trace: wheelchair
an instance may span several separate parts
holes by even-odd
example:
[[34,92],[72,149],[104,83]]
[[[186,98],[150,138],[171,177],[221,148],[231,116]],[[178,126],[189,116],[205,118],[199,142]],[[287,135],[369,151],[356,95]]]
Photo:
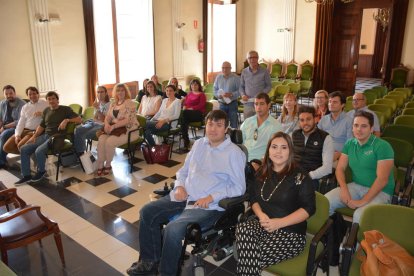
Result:
[[[225,210],[220,218],[215,222],[213,226],[207,229],[202,229],[198,223],[188,224],[180,256],[180,260],[178,266],[177,275],[180,275],[185,261],[188,257],[186,254],[186,249],[188,245],[194,245],[191,254],[195,260],[192,269],[193,274],[198,276],[205,275],[205,271],[204,258],[209,255],[216,261],[220,261],[233,253],[233,246],[235,239],[236,226],[245,211],[245,203],[248,199],[248,195],[246,194],[238,197],[222,199],[218,205]],[[240,130],[236,129],[229,129],[228,133],[232,142],[238,145],[246,155],[247,161],[247,150],[242,144],[242,134]],[[163,189],[153,191],[154,193],[163,196],[167,195],[173,188],[173,182],[170,186],[166,183]],[[160,227],[163,227],[167,222]],[[246,161],[246,167],[248,166]]]

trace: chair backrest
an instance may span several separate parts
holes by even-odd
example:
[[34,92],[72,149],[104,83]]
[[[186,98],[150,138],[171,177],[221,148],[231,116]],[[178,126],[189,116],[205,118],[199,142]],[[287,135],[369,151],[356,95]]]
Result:
[[394,91],[405,91],[403,92],[407,93],[407,94],[410,98],[412,94],[412,87],[408,88],[397,87],[399,88],[394,88],[393,92]]
[[406,168],[410,166],[412,160],[414,148],[414,146],[408,142],[397,138],[389,137],[383,137],[381,138],[388,142],[392,146],[394,153],[394,162],[395,166],[400,167],[404,167]]
[[344,109],[345,112],[348,112],[353,109],[352,101],[346,101]]
[[277,97],[280,97],[284,98],[282,97],[287,93],[289,93],[290,89],[288,85],[279,85],[278,87],[277,85],[275,89]]
[[396,125],[404,125],[414,127],[414,115],[400,115],[395,118],[394,123]]
[[407,99],[409,95],[408,94],[406,91],[402,91],[395,90],[391,91],[386,95],[399,95],[403,97],[405,101]]
[[413,108],[407,108],[403,109],[402,114],[403,115],[414,115],[414,106],[413,104]]
[[300,83],[301,91],[309,91],[310,88],[311,90],[312,85],[312,81],[308,80],[300,80],[299,83]]
[[277,78],[277,79],[282,75],[283,69],[283,65],[278,59],[272,64],[271,69],[271,75],[270,73],[271,78]]
[[312,234],[316,234],[327,220],[329,216],[329,202],[327,198],[323,195],[318,192],[315,192],[316,210],[314,214],[307,220],[307,232]]
[[385,124],[387,120],[384,113],[380,111],[374,111],[374,112],[377,116],[379,123],[381,129],[385,127]]
[[90,119],[93,119],[94,117],[94,107],[92,106],[88,106],[90,107],[86,107],[83,113],[82,118],[82,119],[84,122]]
[[391,73],[390,84],[392,88],[403,87],[405,87],[409,70],[409,69],[402,64],[399,64],[397,67],[392,69]]
[[301,63],[301,68],[300,79],[303,80],[312,80],[313,76],[313,71],[314,67],[312,63],[309,62],[309,60],[306,60],[302,65]]
[[388,88],[385,86],[376,86],[371,88],[378,91],[380,91],[380,97],[382,97],[386,95],[388,91]]
[[214,85],[213,83],[209,83],[205,85],[204,88],[204,93],[210,93],[214,94]]
[[82,109],[83,109],[81,105],[79,104],[69,104],[69,106],[73,111],[79,115],[83,114],[82,113]]
[[414,108],[414,102],[409,102],[408,103],[407,102],[405,106],[406,110],[408,108]]
[[286,79],[282,81],[282,85],[287,85],[291,83],[294,83],[296,81],[293,79]]
[[275,87],[282,84],[282,82],[280,81],[271,81],[271,85],[273,89]]
[[368,89],[364,91],[364,94],[367,100],[366,99],[366,104],[369,105],[369,104],[373,104],[376,99],[379,98],[376,91],[372,89]]
[[386,94],[388,95],[384,96],[384,99],[390,99],[395,101],[397,105],[397,107],[402,107],[404,103],[404,97],[401,95],[392,95]]
[[288,84],[290,92],[291,92],[297,95],[300,91],[300,83],[292,82],[294,83],[290,83]]
[[404,140],[408,142],[414,146],[414,127],[407,126],[403,125],[388,125],[384,130],[382,134],[383,137],[391,137]]
[[207,114],[213,110],[213,103],[208,101],[206,103],[205,110],[206,110],[205,114]]
[[376,99],[374,102],[374,104],[381,104],[386,105],[392,108],[392,112],[396,112],[395,111],[397,108],[397,102],[396,104],[395,100],[391,99],[386,99],[382,98],[384,99]]
[[385,119],[387,120],[391,117],[393,112],[392,107],[388,106],[389,105],[379,104],[370,104],[372,105],[368,105],[368,109],[372,110],[373,111],[378,111],[384,113]]
[[258,65],[262,68],[265,69],[267,69],[268,66],[267,63],[262,62]]
[[402,246],[412,255],[414,255],[414,240],[413,236],[414,222],[414,209],[397,205],[384,205],[373,205],[366,207],[361,217],[359,226],[358,237],[359,242],[363,239],[363,232],[371,230],[378,230],[391,239]]
[[288,79],[296,79],[298,72],[298,64],[297,64],[293,61],[289,62],[286,67],[286,71],[285,78]]

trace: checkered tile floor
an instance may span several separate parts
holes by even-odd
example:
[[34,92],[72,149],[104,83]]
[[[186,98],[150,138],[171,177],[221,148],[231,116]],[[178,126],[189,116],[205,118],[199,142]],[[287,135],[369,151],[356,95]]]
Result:
[[380,86],[382,81],[381,79],[369,78],[357,78],[355,87],[355,91],[358,92],[362,92],[366,89],[369,89],[375,86]]

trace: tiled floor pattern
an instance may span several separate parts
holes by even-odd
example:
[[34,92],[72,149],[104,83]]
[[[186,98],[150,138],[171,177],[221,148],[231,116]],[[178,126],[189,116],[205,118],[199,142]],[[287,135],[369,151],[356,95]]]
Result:
[[[175,173],[181,166],[186,154],[181,155],[173,153],[172,160],[165,164],[147,165],[143,160],[142,155],[139,151],[135,160],[133,173],[129,174],[129,168],[126,158],[122,151],[118,150],[113,163],[113,174],[103,177],[97,177],[83,173],[80,167],[70,168],[62,168],[59,174],[59,181],[55,183],[56,168],[51,157],[47,165],[49,178],[36,184],[26,185],[18,187],[18,194],[28,203],[42,206],[42,212],[58,222],[63,235],[63,242],[67,264],[66,268],[62,268],[53,239],[49,236],[43,243],[44,250],[40,250],[39,245],[36,243],[24,248],[9,251],[10,266],[19,275],[113,275],[124,274],[129,265],[138,259],[138,230],[139,210],[145,203],[156,199],[152,191],[174,181]],[[206,257],[206,275],[235,275],[235,260],[231,257],[217,263],[210,257]],[[0,170],[0,179],[9,187],[14,187],[14,183],[19,175],[18,156],[8,158],[12,168],[8,171]],[[191,267],[186,267],[181,275],[190,275]],[[337,274],[337,268],[331,268],[331,273]]]
[[355,91],[358,92],[362,92],[366,89],[372,88],[372,87],[376,86],[380,86],[382,81],[381,79],[369,78],[357,78],[356,80]]

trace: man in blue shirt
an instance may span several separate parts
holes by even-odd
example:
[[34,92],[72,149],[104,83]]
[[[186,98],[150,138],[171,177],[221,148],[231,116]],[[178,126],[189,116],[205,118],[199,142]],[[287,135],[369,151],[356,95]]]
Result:
[[231,73],[231,64],[225,60],[222,65],[222,73],[217,76],[214,83],[214,93],[218,100],[220,104],[220,109],[227,113],[232,128],[237,128],[238,124],[237,111],[238,113],[238,104],[237,99],[239,95],[238,89],[239,91],[240,78],[235,74]]
[[239,92],[241,96],[244,103],[244,119],[253,116],[255,113],[254,104],[254,99],[256,95],[262,92],[267,93],[271,90],[271,82],[270,75],[267,69],[261,68],[258,62],[259,56],[257,52],[252,50],[247,55],[247,59],[250,66],[242,70],[241,74],[241,78]]
[[[244,170],[246,162],[246,156],[239,147],[231,142],[230,138],[225,135],[229,122],[225,112],[215,109],[206,116],[206,137],[196,141],[186,158],[184,165],[176,174],[175,186],[170,194],[156,201],[148,203],[140,210],[139,244],[140,260],[132,265],[126,272],[130,275],[142,275],[156,272],[158,268],[160,275],[176,275],[181,251],[182,244],[188,223],[199,223],[202,229],[211,226],[222,215],[224,210],[217,203],[222,199],[243,195],[246,188]],[[163,229],[163,236],[161,241],[161,233],[160,224],[177,215],[179,215]]]
[[334,148],[335,151],[334,156],[334,162],[338,160],[341,154],[342,149],[345,143],[348,139],[352,138],[352,119],[343,111],[346,101],[345,97],[340,91],[336,91],[329,94],[328,108],[331,114],[324,115],[321,119],[318,124],[318,128],[325,131],[329,133],[333,140]]
[[6,168],[7,158],[7,153],[3,149],[4,145],[10,137],[14,134],[20,115],[22,107],[27,103],[16,96],[15,88],[11,85],[7,85],[3,87],[4,99],[0,103],[0,169]]

